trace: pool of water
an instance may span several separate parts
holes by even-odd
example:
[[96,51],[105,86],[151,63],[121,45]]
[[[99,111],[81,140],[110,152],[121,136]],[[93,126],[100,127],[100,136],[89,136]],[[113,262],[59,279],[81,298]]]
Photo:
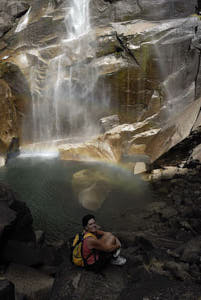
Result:
[[[64,239],[67,238],[77,231],[82,230],[80,225],[82,216],[87,213],[94,213],[99,223],[110,230],[132,230],[132,221],[126,218],[124,212],[130,209],[137,209],[138,205],[150,197],[149,187],[143,182],[129,171],[120,166],[103,163],[90,163],[66,161],[61,161],[57,158],[50,159],[44,158],[38,158],[18,158],[10,160],[5,167],[0,168],[0,181],[10,185],[13,190],[17,193],[18,199],[26,202],[31,211],[33,216],[35,229],[41,229],[45,231],[50,240]],[[107,195],[106,199],[101,207],[95,213],[81,206],[72,187],[72,176],[77,172],[84,169],[88,169],[94,172],[98,170],[112,178],[110,191]]]

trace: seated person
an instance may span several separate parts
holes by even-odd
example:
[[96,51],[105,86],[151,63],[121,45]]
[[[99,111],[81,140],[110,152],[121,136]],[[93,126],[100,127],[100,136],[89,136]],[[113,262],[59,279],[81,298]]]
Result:
[[84,234],[88,234],[87,235],[83,242],[83,257],[85,260],[87,265],[86,269],[98,271],[104,267],[108,262],[115,265],[124,265],[126,262],[126,258],[120,256],[120,250],[121,244],[117,237],[116,237],[111,233],[100,230],[100,227],[96,223],[94,215],[87,215],[83,217],[82,222],[84,230]]

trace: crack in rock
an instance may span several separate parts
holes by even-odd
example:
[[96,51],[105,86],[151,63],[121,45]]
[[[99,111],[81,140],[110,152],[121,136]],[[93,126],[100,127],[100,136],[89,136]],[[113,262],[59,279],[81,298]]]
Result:
[[115,34],[118,41],[120,45],[128,56],[133,60],[138,67],[140,67],[140,65],[134,55],[131,51],[124,43],[118,35],[118,34],[115,30]]

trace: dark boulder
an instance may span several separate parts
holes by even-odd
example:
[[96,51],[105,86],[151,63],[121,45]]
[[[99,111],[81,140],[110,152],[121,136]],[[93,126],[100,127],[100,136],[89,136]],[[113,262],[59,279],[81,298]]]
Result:
[[10,241],[6,242],[3,248],[1,256],[2,256],[4,262],[11,262],[24,265],[31,266],[35,266],[44,264],[51,265],[57,264],[56,255],[56,251],[54,251],[54,248],[45,246],[41,248],[37,245],[33,243],[29,243],[20,241],[12,240],[8,240]]
[[12,283],[7,280],[0,280],[0,300],[15,300],[15,294],[14,287],[13,283]]

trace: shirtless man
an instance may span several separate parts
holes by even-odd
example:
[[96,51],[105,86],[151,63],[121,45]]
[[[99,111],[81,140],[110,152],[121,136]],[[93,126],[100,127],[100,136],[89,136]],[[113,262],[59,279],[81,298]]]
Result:
[[100,227],[96,223],[94,215],[87,215],[83,217],[82,222],[84,230],[84,234],[88,234],[86,238],[84,238],[83,245],[83,256],[87,264],[87,268],[97,271],[104,267],[106,263],[110,262],[111,264],[118,265],[124,265],[126,262],[126,258],[120,256],[120,250],[121,244],[117,237],[116,237],[111,233],[100,230]]

